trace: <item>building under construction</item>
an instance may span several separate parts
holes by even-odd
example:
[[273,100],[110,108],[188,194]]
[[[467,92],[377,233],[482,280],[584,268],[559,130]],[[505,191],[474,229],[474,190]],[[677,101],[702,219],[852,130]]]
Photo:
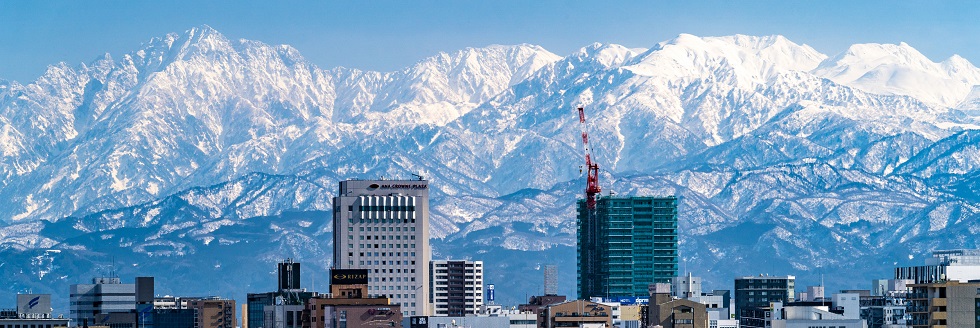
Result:
[[[604,197],[597,200],[593,224],[588,224],[589,210],[585,200],[578,200],[577,232],[578,242],[578,297],[583,300],[592,297],[649,296],[648,286],[652,283],[669,283],[671,278],[678,274],[677,197]],[[595,230],[590,233],[584,229],[591,226]],[[590,251],[594,256],[593,261],[588,259]]]
[[578,201],[577,230],[578,298],[583,299],[594,297],[649,296],[648,286],[653,283],[669,283],[671,278],[677,275],[678,252],[677,225],[677,197],[600,197],[599,168],[590,146],[584,108],[578,107],[578,116],[582,128],[581,135],[584,147],[585,169],[587,176],[586,198]]

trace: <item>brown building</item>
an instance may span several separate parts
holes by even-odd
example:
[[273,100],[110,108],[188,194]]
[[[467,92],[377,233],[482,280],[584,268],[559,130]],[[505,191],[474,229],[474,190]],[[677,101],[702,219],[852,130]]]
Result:
[[336,298],[313,298],[308,301],[307,310],[309,314],[304,322],[304,326],[310,328],[364,327],[400,327],[403,318],[400,307],[395,304],[390,304],[388,298],[364,298],[358,299]]
[[542,313],[538,315],[538,327],[542,328],[565,327],[580,327],[584,325],[596,324],[600,324],[604,327],[612,327],[612,311],[610,307],[599,303],[581,300],[576,300],[547,306]]
[[400,305],[390,303],[390,299],[384,297],[368,298],[367,269],[338,270],[334,269],[331,278],[330,295],[312,298],[308,300],[304,313],[303,328],[374,327],[401,327],[403,317]]
[[915,284],[910,285],[909,302],[908,312],[912,318],[907,323],[909,327],[980,327],[980,282],[963,283],[955,281],[950,281],[939,283]]
[[545,308],[550,305],[561,303],[566,301],[566,296],[560,295],[545,295],[541,296],[531,296],[528,303],[519,305],[518,309],[522,312],[529,312],[533,313],[537,315],[544,311]]
[[647,326],[654,326],[658,325],[664,328],[709,328],[708,314],[705,305],[694,301],[683,299],[675,299],[668,293],[657,293],[652,295],[649,303],[646,308],[645,322]]
[[229,300],[215,298],[211,299],[193,300],[188,303],[187,308],[196,310],[195,328],[234,328],[237,326],[236,303],[234,300]]

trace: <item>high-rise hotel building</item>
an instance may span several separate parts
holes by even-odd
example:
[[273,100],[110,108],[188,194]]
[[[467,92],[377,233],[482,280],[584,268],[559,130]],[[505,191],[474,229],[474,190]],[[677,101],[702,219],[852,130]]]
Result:
[[333,200],[334,217],[333,226],[334,247],[333,266],[337,269],[368,269],[368,296],[385,296],[401,306],[402,314],[406,316],[433,315],[429,295],[429,263],[431,256],[428,227],[428,181],[420,180],[351,180],[340,182],[339,194]]

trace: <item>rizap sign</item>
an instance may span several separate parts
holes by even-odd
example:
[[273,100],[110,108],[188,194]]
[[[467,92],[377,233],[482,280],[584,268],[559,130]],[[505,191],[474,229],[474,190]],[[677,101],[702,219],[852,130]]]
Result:
[[368,269],[335,269],[331,271],[331,285],[341,285],[364,284],[368,283]]
[[18,313],[30,318],[43,318],[49,316],[51,313],[51,296],[48,294],[19,294],[17,297],[17,309]]

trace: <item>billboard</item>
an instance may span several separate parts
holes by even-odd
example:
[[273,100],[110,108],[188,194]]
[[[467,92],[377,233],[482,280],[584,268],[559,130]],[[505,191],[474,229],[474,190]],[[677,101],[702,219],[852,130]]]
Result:
[[18,315],[22,318],[38,319],[41,318],[49,318],[52,310],[51,305],[51,298],[50,294],[17,294],[17,309]]
[[487,300],[489,303],[493,303],[495,298],[495,285],[493,284],[488,284],[486,290]]
[[333,269],[331,272],[331,277],[330,281],[331,285],[341,285],[364,284],[368,284],[368,269]]
[[645,305],[649,303],[649,297],[608,297],[600,300],[603,302],[614,303],[618,302],[622,305]]

